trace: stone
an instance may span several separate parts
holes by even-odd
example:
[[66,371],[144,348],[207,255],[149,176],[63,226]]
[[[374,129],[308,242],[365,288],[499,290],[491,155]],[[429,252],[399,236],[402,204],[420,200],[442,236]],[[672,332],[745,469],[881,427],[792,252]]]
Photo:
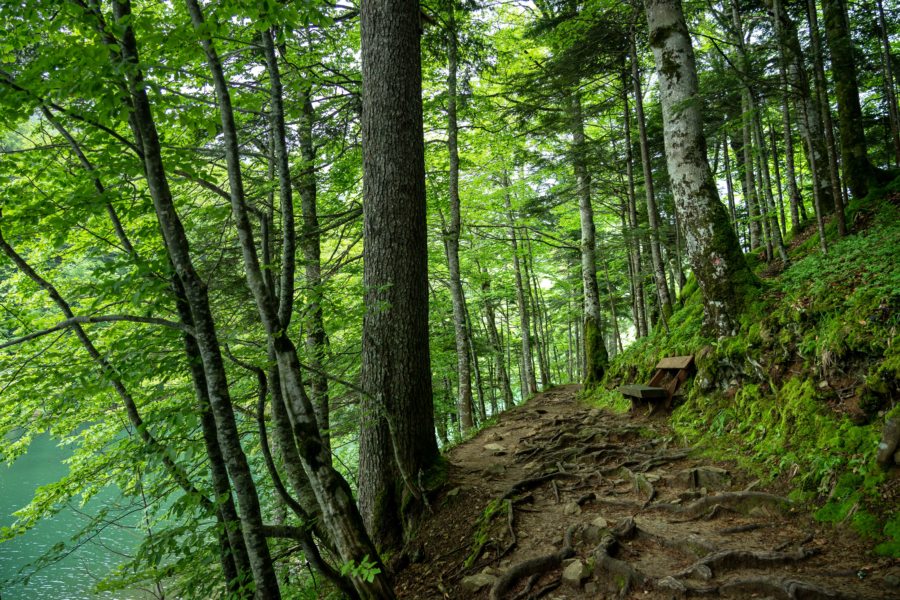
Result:
[[505,453],[505,447],[499,444],[495,443],[491,443],[483,445],[483,449],[496,455],[500,454]]
[[482,471],[487,476],[495,477],[499,477],[503,475],[505,471],[505,467],[498,463],[494,463],[489,466]]
[[563,585],[568,585],[573,587],[580,588],[583,581],[589,577],[590,571],[588,567],[580,560],[575,560],[564,569],[562,576]]
[[470,594],[473,594],[486,587],[492,586],[496,582],[497,578],[494,576],[483,573],[479,573],[474,575],[463,578],[461,582],[461,586],[464,591]]
[[599,586],[594,582],[592,581],[585,584],[584,589],[585,593],[589,596],[596,596],[599,592]]
[[500,577],[503,573],[503,571],[494,567],[488,566],[481,571],[482,574],[495,577]]
[[574,502],[568,502],[564,507],[564,514],[569,515],[573,515],[581,513],[581,507],[577,503],[573,501]]
[[881,440],[878,446],[878,451],[876,457],[878,464],[885,467],[890,466],[895,452],[900,444],[900,418],[894,417],[886,421],[882,431],[882,435]]
[[708,466],[702,466],[682,470],[676,473],[674,483],[679,486],[690,489],[706,488],[710,490],[724,490],[729,488],[732,482],[731,474],[726,470],[721,468]]
[[446,497],[449,497],[448,498],[457,496],[460,493],[461,489],[460,487],[456,487],[447,492]]
[[591,525],[595,526],[601,529],[607,528],[608,524],[607,520],[601,516],[597,516],[591,523]]

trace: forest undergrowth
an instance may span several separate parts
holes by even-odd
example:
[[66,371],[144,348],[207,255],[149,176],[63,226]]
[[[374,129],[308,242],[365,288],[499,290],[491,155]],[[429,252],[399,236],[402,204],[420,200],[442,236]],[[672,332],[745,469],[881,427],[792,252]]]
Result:
[[621,383],[646,383],[656,362],[664,356],[695,354],[697,375],[688,383],[671,418],[676,433],[711,457],[735,460],[764,481],[781,485],[793,500],[809,504],[820,521],[848,525],[873,544],[876,554],[900,557],[900,477],[876,463],[875,456],[885,421],[900,414],[900,263],[900,183],[896,182],[847,208],[851,235],[838,239],[834,222],[827,224],[828,255],[821,255],[815,224],[808,225],[791,240],[789,267],[773,268],[752,255],[762,286],[742,319],[739,335],[719,340],[704,336],[702,325],[703,308],[696,282],[689,281],[668,324],[635,343],[614,359],[601,388],[587,396],[600,406],[626,411],[628,404],[615,390]]

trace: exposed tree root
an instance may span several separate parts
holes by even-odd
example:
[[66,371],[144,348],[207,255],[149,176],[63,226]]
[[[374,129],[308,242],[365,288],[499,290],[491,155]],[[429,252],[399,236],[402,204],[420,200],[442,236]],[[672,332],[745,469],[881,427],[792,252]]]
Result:
[[745,514],[758,507],[774,507],[782,510],[792,504],[787,498],[763,492],[744,492],[726,492],[715,495],[704,497],[687,505],[682,505],[667,503],[658,503],[650,505],[647,509],[656,509],[668,511],[678,514],[696,517],[714,509],[716,505]]
[[530,576],[528,580],[524,589],[513,597],[512,600],[521,600],[527,598],[534,587],[534,585],[540,578],[541,574],[535,574]]
[[496,581],[491,590],[490,595],[490,600],[499,600],[516,585],[518,581],[527,576],[540,575],[553,570],[561,566],[563,560],[574,555],[573,540],[574,533],[578,527],[574,525],[568,528],[564,537],[563,546],[559,551],[527,560],[513,566]]
[[794,552],[763,552],[739,550],[728,550],[712,553],[702,558],[680,572],[675,574],[674,577],[681,578],[695,575],[702,579],[707,580],[713,576],[712,569],[721,570],[743,568],[755,568],[800,561],[808,558],[817,554],[818,550],[801,548]]
[[[752,594],[788,600],[842,600],[852,598],[836,590],[826,589],[810,583],[796,580],[766,577],[765,576],[734,579],[723,583],[718,590],[724,595],[736,595],[740,594],[746,596]],[[854,596],[857,600],[861,597]]]
[[601,541],[592,553],[595,566],[595,574],[603,574],[606,578],[611,587],[615,587],[619,598],[623,598],[636,586],[643,585],[647,580],[646,576],[641,573],[626,562],[613,557],[610,552],[618,543],[620,539],[625,539],[634,535],[638,531],[632,518],[626,518],[619,522],[615,528],[601,537]]
[[807,582],[781,578],[760,576],[760,577],[737,578],[729,580],[720,584],[697,585],[681,581],[673,577],[667,577],[657,581],[657,587],[679,593],[683,596],[698,596],[702,595],[736,597],[763,597],[787,600],[849,600],[853,598],[860,600],[860,596],[849,596],[838,591],[821,587]]
[[500,499],[506,500],[522,492],[535,488],[548,481],[558,478],[577,478],[575,474],[563,473],[557,471],[548,474],[527,478],[514,483]]

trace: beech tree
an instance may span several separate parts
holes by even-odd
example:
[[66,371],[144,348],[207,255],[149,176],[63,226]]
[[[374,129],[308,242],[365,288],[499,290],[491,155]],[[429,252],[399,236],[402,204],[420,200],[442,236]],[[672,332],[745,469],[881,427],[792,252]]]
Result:
[[747,265],[719,198],[707,160],[706,141],[703,132],[694,54],[681,6],[681,0],[645,0],[645,8],[649,27],[650,45],[653,50],[660,87],[667,164],[676,206],[684,222],[688,257],[703,295],[706,324],[723,337],[734,333],[745,302],[745,295],[755,286],[755,277]]

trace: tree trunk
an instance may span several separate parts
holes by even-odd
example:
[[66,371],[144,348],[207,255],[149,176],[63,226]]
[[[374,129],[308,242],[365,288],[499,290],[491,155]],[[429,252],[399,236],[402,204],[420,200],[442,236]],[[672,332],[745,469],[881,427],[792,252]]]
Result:
[[[819,99],[812,93],[805,65],[805,59],[800,44],[796,25],[785,9],[783,0],[768,0],[773,13],[773,22],[777,37],[781,56],[781,65],[788,88],[797,108],[798,116],[798,124],[802,138],[806,141],[804,149],[811,172],[813,186],[816,190],[826,213],[833,212],[836,198],[840,195],[840,183],[836,168],[836,164],[829,155],[828,142],[828,134],[830,130],[830,111],[827,100],[827,91],[825,100]],[[816,56],[817,36],[814,30],[812,52],[816,61],[821,62],[821,56]],[[833,172],[830,166],[833,161],[835,166]],[[823,116],[826,122],[823,127]]]
[[[739,58],[738,65],[742,81],[741,98],[744,180],[744,202],[747,208],[748,215],[750,250],[755,250],[765,243],[764,221],[761,214],[754,170],[753,133],[753,101],[749,80],[749,64],[746,53],[742,23],[737,0],[731,0],[731,5],[735,42]],[[771,251],[767,247],[767,258],[771,256]]]
[[464,434],[474,426],[470,360],[468,349],[469,345],[468,332],[465,325],[465,299],[461,279],[459,257],[459,241],[461,229],[459,182],[458,128],[457,117],[457,89],[458,45],[454,9],[451,2],[446,34],[448,39],[448,94],[447,107],[448,129],[450,221],[445,232],[445,247],[449,270],[449,283],[452,304],[457,360],[458,390],[457,407],[461,429]]
[[209,304],[206,286],[194,269],[190,256],[188,242],[180,219],[177,215],[163,164],[158,136],[141,70],[136,40],[132,26],[130,1],[117,0],[112,4],[116,23],[123,29],[120,39],[121,57],[125,63],[135,123],[140,132],[146,177],[164,240],[177,274],[183,285],[195,325],[195,335],[206,375],[211,408],[215,418],[219,443],[238,499],[242,529],[258,598],[280,598],[279,586],[264,532],[261,510],[254,480],[248,462],[241,446],[218,340]]
[[[822,4],[825,29],[831,56],[832,71],[838,108],[839,127],[841,146],[841,164],[844,182],[855,197],[862,198],[868,193],[869,185],[876,176],[876,170],[869,160],[867,150],[853,50],[847,12],[842,0],[822,0]],[[844,222],[843,205],[835,205],[838,221],[839,235],[845,235],[846,226]]]
[[774,167],[775,181],[775,187],[778,197],[778,205],[779,223],[781,226],[781,233],[783,237],[787,237],[787,224],[784,200],[783,185],[781,171],[779,164],[778,147],[777,148],[778,141],[774,126],[770,121],[769,126],[769,140],[772,150],[772,166]]
[[331,445],[328,381],[324,374],[327,351],[327,335],[325,330],[322,306],[323,285],[321,271],[321,250],[319,224],[317,210],[317,187],[315,171],[316,152],[313,134],[315,112],[309,87],[304,87],[301,91],[302,114],[298,125],[299,143],[303,165],[299,183],[299,190],[303,222],[301,240],[308,299],[305,342],[310,358],[310,365],[316,370],[309,374],[313,405],[324,445],[330,457]]
[[496,325],[494,305],[491,295],[490,280],[485,280],[482,287],[487,325],[488,332],[495,359],[499,382],[501,387],[505,411],[514,407],[514,401],[508,373],[505,364],[505,359],[502,342],[499,335]]
[[609,346],[614,349],[618,347],[618,353],[624,350],[622,343],[621,335],[618,322],[614,291],[612,287],[609,275],[608,261],[604,259],[604,272],[610,306],[613,339],[614,343]]
[[769,254],[772,254],[772,246],[776,250],[784,264],[788,264],[788,259],[777,217],[775,204],[772,194],[772,189],[770,177],[767,145],[765,135],[761,123],[759,112],[754,105],[753,116],[754,134],[756,145],[759,151],[759,161],[761,166],[762,184],[766,209],[764,213],[768,223],[767,231]]
[[520,330],[522,341],[522,367],[519,372],[522,383],[522,395],[523,399],[537,392],[537,385],[533,367],[532,352],[530,336],[530,320],[529,309],[526,299],[519,253],[519,248],[512,211],[509,189],[510,183],[508,176],[504,171],[505,202],[509,224],[509,229],[512,248],[516,287],[516,299],[520,317]]
[[631,50],[631,69],[632,81],[635,99],[635,110],[638,127],[648,220],[650,231],[650,238],[651,256],[655,281],[663,315],[667,318],[671,315],[674,302],[674,294],[667,283],[662,255],[660,247],[660,218],[655,196],[652,173],[652,166],[649,151],[649,144],[645,124],[642,91],[634,33],[630,36]]
[[[322,512],[323,520],[341,560],[346,563],[360,564],[367,555],[379,572],[372,578],[352,577],[353,586],[361,597],[394,598],[384,568],[365,530],[348,484],[332,466],[320,436],[314,409],[304,387],[296,348],[286,334],[293,305],[293,274],[295,270],[296,233],[293,224],[293,204],[282,191],[282,264],[280,298],[272,297],[261,268],[244,195],[238,139],[229,90],[219,58],[196,0],[186,0],[192,21],[199,35],[213,79],[222,125],[232,210],[240,244],[248,286],[253,296],[270,345],[274,352],[279,372],[280,384],[295,440],[303,466]],[[219,375],[221,359],[205,288],[193,270],[180,222],[168,222],[175,210],[171,207],[157,213],[168,211],[162,228],[165,236],[176,241],[179,254],[173,260],[185,287],[198,330],[206,328],[211,360],[204,356],[211,398],[217,383],[228,394],[224,371]],[[144,135],[145,163],[152,154],[161,162],[158,146],[148,153],[147,135]],[[160,203],[171,203],[171,195],[159,194]],[[197,335],[201,352],[206,352],[202,335]],[[247,539],[252,564],[254,552],[253,544]],[[227,407],[232,423],[234,419],[229,399]],[[261,591],[257,582],[257,594],[268,598],[267,592]],[[236,468],[232,480],[244,476]],[[264,45],[269,46],[266,37],[270,32],[263,30]],[[241,502],[241,519],[247,519]]]
[[898,105],[893,73],[894,69],[890,43],[882,0],[875,0],[878,12],[879,35],[882,46],[882,61],[884,73],[885,102],[888,108],[889,122],[894,153],[894,166],[900,166],[900,109]]
[[468,306],[464,303],[466,321],[466,325],[468,348],[470,362],[475,379],[475,386],[477,401],[476,406],[478,413],[478,418],[482,424],[487,418],[486,411],[484,393],[481,371],[477,355],[475,350],[474,329],[473,321]]
[[787,179],[791,220],[791,230],[794,235],[798,234],[800,230],[800,223],[799,208],[802,203],[797,182],[794,155],[793,135],[791,125],[790,105],[789,101],[790,95],[790,88],[787,78],[786,69],[782,66],[781,70],[782,82],[784,89],[782,96],[782,131],[784,143],[785,167],[785,174]]
[[570,92],[570,121],[573,138],[572,153],[579,203],[581,230],[581,264],[583,289],[585,372],[583,383],[586,389],[598,385],[603,378],[609,360],[603,338],[598,288],[596,274],[596,250],[594,216],[591,200],[591,181],[586,162],[586,151],[583,118],[580,98],[577,92]]
[[645,0],[650,36],[659,79],[666,156],[676,207],[681,213],[685,229],[687,253],[704,300],[706,325],[721,336],[733,335],[738,328],[738,321],[748,290],[756,285],[756,280],[746,263],[721,202],[707,162],[706,144],[703,131],[694,54],[679,0]]
[[363,101],[362,122],[364,222],[364,286],[366,290],[361,381],[370,398],[363,402],[363,420],[360,438],[360,507],[369,532],[384,549],[403,544],[410,515],[402,494],[415,494],[413,479],[437,460],[429,349],[427,244],[423,126],[422,121],[420,43],[421,25],[419,4],[410,0],[366,0],[361,7],[361,30]]
[[735,205],[734,190],[728,144],[728,135],[725,131],[723,142],[724,154],[723,159],[726,178],[726,189],[730,219],[733,227],[737,234],[737,218]]
[[544,328],[544,317],[539,296],[539,285],[532,264],[533,250],[529,233],[526,228],[524,236],[526,251],[523,264],[528,285],[528,298],[532,310],[535,346],[538,359],[538,365],[541,377],[541,389],[546,389],[552,385],[550,375],[547,348],[547,340]]
[[623,73],[623,97],[624,113],[623,117],[625,145],[625,163],[627,179],[627,203],[628,229],[627,233],[623,230],[629,242],[629,256],[631,268],[631,277],[633,293],[632,297],[635,326],[638,338],[648,335],[644,301],[643,280],[641,265],[640,233],[636,205],[636,198],[633,169],[633,157],[630,122],[631,118],[628,102],[628,95],[627,74]]

